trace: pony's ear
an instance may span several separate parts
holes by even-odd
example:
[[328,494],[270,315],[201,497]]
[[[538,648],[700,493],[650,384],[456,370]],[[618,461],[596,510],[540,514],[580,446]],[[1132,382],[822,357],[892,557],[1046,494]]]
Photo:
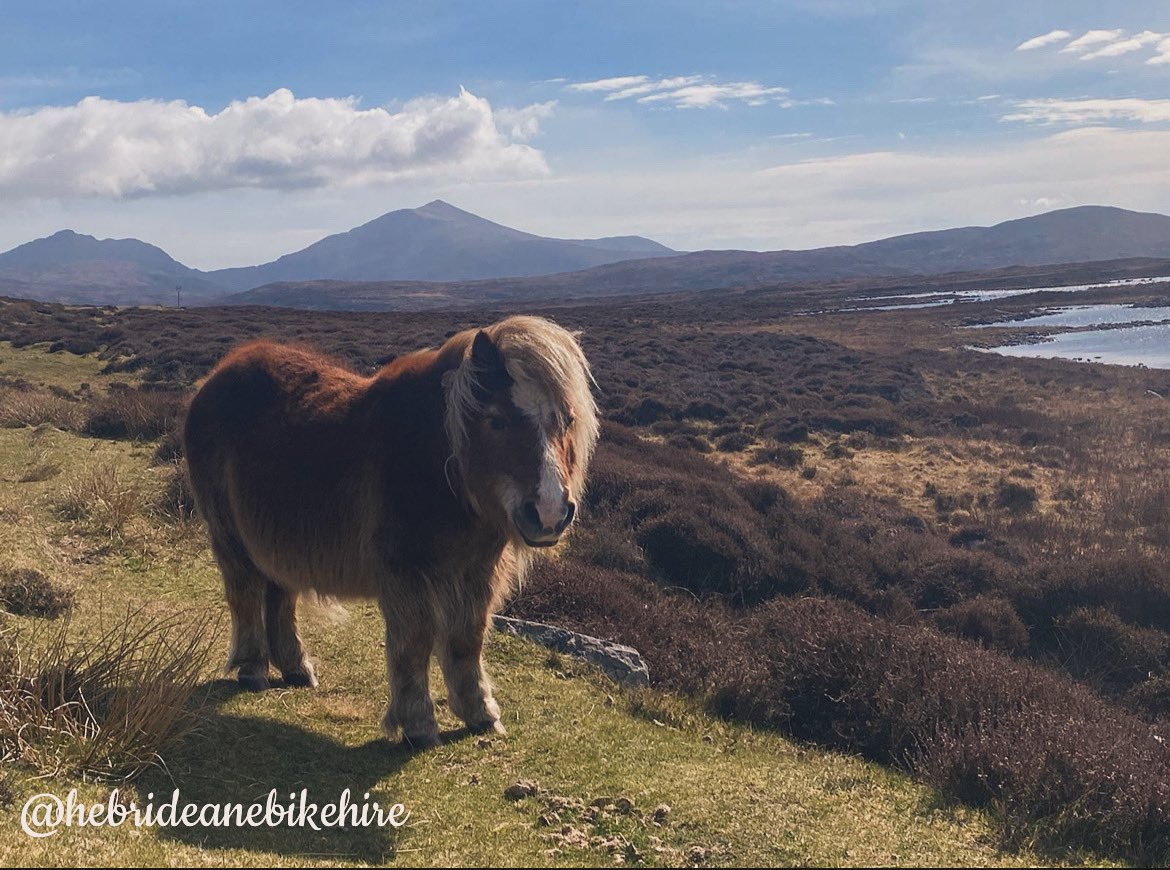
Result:
[[487,399],[494,393],[500,392],[510,387],[512,380],[506,369],[504,356],[485,330],[478,330],[472,344],[469,361],[474,373],[475,392],[476,398],[482,401]]

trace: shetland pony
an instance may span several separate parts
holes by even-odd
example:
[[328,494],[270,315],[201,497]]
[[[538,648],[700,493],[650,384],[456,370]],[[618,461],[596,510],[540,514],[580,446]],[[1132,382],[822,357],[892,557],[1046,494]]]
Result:
[[537,550],[555,545],[574,519],[599,429],[589,367],[574,335],[544,318],[518,316],[454,335],[441,346],[399,357],[371,377],[362,377],[309,350],[263,341],[240,346],[221,361],[192,399],[183,438],[196,503],[208,526],[213,553],[222,572],[234,633],[227,670],[237,669],[240,685],[255,690],[267,689],[270,660],[292,686],[315,686],[317,680],[296,626],[297,597],[309,591],[336,598],[376,598],[384,617],[390,701],[382,724],[390,735],[400,730],[413,746],[434,745],[439,736],[428,685],[429,657],[438,654],[452,709],[473,731],[504,731],[481,656],[490,616],[524,573]]

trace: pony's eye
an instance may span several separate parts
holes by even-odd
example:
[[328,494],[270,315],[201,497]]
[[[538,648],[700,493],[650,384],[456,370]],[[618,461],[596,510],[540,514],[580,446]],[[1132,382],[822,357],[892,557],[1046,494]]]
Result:
[[509,421],[505,417],[494,415],[489,418],[490,427],[494,430],[499,431],[507,429],[509,425]]

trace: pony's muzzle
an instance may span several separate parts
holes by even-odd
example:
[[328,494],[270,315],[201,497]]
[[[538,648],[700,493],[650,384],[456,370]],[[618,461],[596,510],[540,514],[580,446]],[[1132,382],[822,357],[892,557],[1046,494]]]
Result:
[[574,502],[566,498],[560,519],[551,526],[545,525],[535,501],[526,501],[513,517],[513,521],[527,544],[534,547],[546,547],[555,545],[573,520],[576,512],[576,506]]

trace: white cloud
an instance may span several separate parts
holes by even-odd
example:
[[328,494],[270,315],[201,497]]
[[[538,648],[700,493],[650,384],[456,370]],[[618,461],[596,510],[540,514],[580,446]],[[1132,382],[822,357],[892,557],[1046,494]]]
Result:
[[754,106],[776,103],[786,106],[796,105],[796,101],[790,99],[787,87],[767,86],[755,81],[720,83],[707,76],[691,75],[652,79],[647,75],[615,77],[568,85],[568,89],[578,92],[604,92],[606,101],[633,99],[642,104],[662,104],[677,108],[726,108],[729,103],[736,102]]
[[500,108],[493,112],[498,127],[505,130],[510,138],[516,141],[527,141],[540,134],[540,121],[549,117],[553,114],[558,104],[556,99],[519,108]]
[[[1072,40],[1059,50],[1060,54],[1077,54],[1080,60],[1089,61],[1106,58],[1113,58],[1136,52],[1156,44],[1154,55],[1146,60],[1147,64],[1170,64],[1170,33],[1147,30],[1130,34],[1122,29],[1096,29],[1087,31],[1077,38]],[[1055,30],[1047,34],[1030,39],[1017,46],[1017,51],[1032,50],[1052,45],[1071,36],[1067,31]]]
[[1017,100],[1013,105],[1014,111],[1001,117],[1002,121],[1021,121],[1051,124],[1085,124],[1115,121],[1134,121],[1142,123],[1158,123],[1170,121],[1170,99],[1151,99],[1129,98],[1107,99],[1054,99]]
[[582,92],[615,91],[649,81],[648,77],[643,75],[625,76],[608,78],[587,82],[575,83],[568,85],[568,89]]
[[1159,33],[1147,30],[1128,38],[1112,42],[1099,49],[1082,55],[1081,60],[1091,60],[1106,57],[1114,57],[1139,50],[1144,47],[1165,38],[1166,34]]
[[1044,47],[1063,40],[1068,39],[1072,34],[1068,31],[1059,29],[1055,29],[1045,34],[1027,40],[1018,45],[1016,51],[1026,51]]
[[757,106],[776,101],[791,103],[787,98],[788,89],[783,87],[767,87],[755,82],[734,82],[722,84],[712,83],[694,84],[663,92],[637,98],[640,103],[668,102],[679,108],[695,108],[724,107],[728,101],[741,101],[753,106]]
[[75,105],[0,113],[0,196],[92,196],[116,198],[245,188],[296,189],[352,185],[424,177],[528,177],[548,174],[542,152],[514,140],[528,137],[549,108],[531,107],[512,115],[502,133],[489,103],[464,90],[456,97],[414,99],[395,111],[384,108],[360,109],[355,98],[298,99],[285,88],[268,95],[234,102],[215,114],[182,101],[117,101],[89,96]]
[[1121,37],[1125,31],[1119,29],[1115,30],[1107,30],[1100,29],[1088,31],[1081,36],[1067,44],[1060,52],[1065,53],[1072,53],[1082,51],[1103,43],[1113,42]]
[[1152,65],[1170,63],[1170,36],[1159,42],[1156,48],[1157,54],[1145,62]]
[[619,90],[614,90],[605,97],[606,101],[632,98],[655,92],[672,91],[704,81],[703,77],[698,75],[671,77],[653,81],[647,79],[641,82],[624,87]]

